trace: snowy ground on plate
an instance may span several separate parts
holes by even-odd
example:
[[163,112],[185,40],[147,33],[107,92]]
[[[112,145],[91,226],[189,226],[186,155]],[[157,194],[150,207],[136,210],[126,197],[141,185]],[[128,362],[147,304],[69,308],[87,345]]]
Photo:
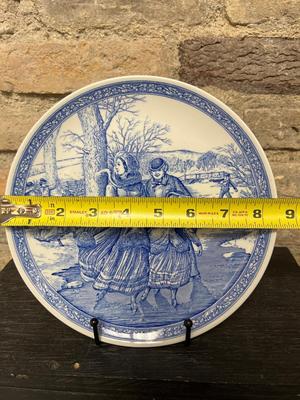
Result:
[[[220,186],[215,182],[204,181],[200,182],[197,182],[189,184],[185,184],[185,185],[189,190],[193,196],[193,197],[208,198],[218,198],[219,196],[220,190]],[[230,192],[230,193],[233,198],[236,198],[243,197],[241,191],[245,191],[246,187],[237,187],[238,191],[236,193],[231,187]]]
[[147,298],[139,303],[139,310],[134,314],[131,309],[130,297],[119,293],[107,293],[101,301],[96,300],[97,291],[92,287],[92,282],[88,283],[82,280],[78,263],[78,249],[71,233],[61,237],[62,247],[58,241],[42,242],[35,239],[31,234],[27,235],[29,245],[35,258],[36,263],[42,274],[52,287],[71,303],[83,311],[98,318],[118,325],[131,326],[157,326],[169,323],[177,322],[201,312],[214,303],[232,286],[246,265],[255,244],[255,233],[244,231],[228,230],[224,231],[208,230],[198,230],[198,235],[203,245],[203,252],[201,256],[197,256],[198,265],[201,275],[201,280],[193,279],[178,290],[177,297],[178,304],[175,309],[171,304],[171,295],[168,289],[161,290],[157,295],[151,289]]

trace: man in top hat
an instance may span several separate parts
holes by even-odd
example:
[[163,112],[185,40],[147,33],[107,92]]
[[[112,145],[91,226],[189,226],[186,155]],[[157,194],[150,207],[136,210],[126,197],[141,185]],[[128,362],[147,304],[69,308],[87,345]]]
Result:
[[167,173],[168,169],[168,164],[164,159],[160,158],[155,158],[151,160],[149,166],[149,170],[151,177],[146,183],[146,192],[149,197],[192,197],[190,193],[177,176],[170,175]]

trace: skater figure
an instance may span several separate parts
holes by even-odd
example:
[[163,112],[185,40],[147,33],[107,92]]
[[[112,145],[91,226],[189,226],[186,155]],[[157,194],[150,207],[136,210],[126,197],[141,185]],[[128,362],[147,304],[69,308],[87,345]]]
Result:
[[[99,239],[97,246],[100,249],[106,248],[106,256],[102,259],[98,257],[96,262],[101,264],[99,267],[99,273],[95,280],[93,286],[98,292],[97,298],[99,302],[104,297],[107,292],[117,292],[130,295],[132,312],[136,312],[138,307],[137,302],[137,297],[140,292],[144,291],[147,286],[149,273],[149,239],[145,229],[137,228],[124,228],[118,230],[118,234],[114,233],[113,244],[107,253],[107,244],[109,240],[110,231],[104,231]],[[123,196],[140,197],[145,195],[144,187],[141,180],[138,162],[134,156],[129,153],[122,151],[115,156],[113,173],[108,170],[99,171],[99,175],[104,172],[108,173],[109,182],[106,188],[106,195],[114,196],[118,197]]]
[[174,176],[167,173],[168,169],[168,165],[164,159],[160,158],[156,158],[151,161],[149,166],[149,170],[151,177],[146,183],[146,191],[148,197],[191,197],[191,194],[188,190],[183,184],[180,179]]
[[[150,289],[154,289],[154,296],[158,294],[160,289],[167,288],[171,291],[171,303],[174,307],[178,306],[176,297],[178,289],[190,281],[191,277],[201,277],[197,267],[197,263],[194,246],[200,254],[202,250],[201,243],[196,234],[195,230],[181,229],[177,228],[175,229],[149,229],[150,248],[149,263],[150,268],[148,288],[144,292],[142,296],[142,300],[146,299]],[[147,196],[152,197],[191,197],[190,193],[179,178],[168,174],[168,164],[161,158],[155,158],[150,162],[149,169],[151,177],[146,183]]]
[[118,239],[120,234],[120,228],[80,228],[75,230],[74,235],[78,249],[78,261],[80,268],[80,274],[83,280],[87,282],[94,281],[99,274],[100,270],[104,266],[105,259]]
[[47,180],[45,178],[41,178],[39,181],[39,187],[40,195],[43,196],[50,196],[50,189]]
[[27,183],[26,181],[25,195],[28,196],[37,196],[39,195],[39,191],[37,191],[36,186],[33,181],[28,181]]
[[219,181],[220,185],[220,189],[219,198],[223,198],[226,197],[231,198],[232,196],[230,192],[230,187],[231,187],[236,191],[234,192],[238,192],[238,190],[237,188],[231,180],[229,174],[226,174],[223,179]]

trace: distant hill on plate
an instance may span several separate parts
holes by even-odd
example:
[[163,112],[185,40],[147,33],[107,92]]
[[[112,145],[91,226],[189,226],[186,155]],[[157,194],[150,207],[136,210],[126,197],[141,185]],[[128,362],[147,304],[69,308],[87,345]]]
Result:
[[[188,150],[168,150],[166,151],[159,151],[146,153],[140,161],[140,170],[144,178],[145,177],[149,176],[149,165],[151,160],[158,157],[162,158],[169,164],[169,172],[179,176],[189,171],[199,171],[196,164],[200,156],[210,156],[215,159],[215,163],[208,168],[212,171],[215,169],[220,167],[220,163],[217,156],[219,151],[214,150],[204,153]],[[62,160],[57,160],[58,175],[63,179],[83,179],[82,170],[82,157],[75,157]],[[31,177],[36,179],[42,176],[45,172],[43,162],[35,165],[31,168],[30,175]]]
[[147,174],[150,161],[154,158],[158,157],[162,158],[169,164],[169,168],[170,172],[179,175],[188,171],[194,171],[198,170],[197,165],[198,159],[202,156],[208,156],[207,158],[211,157],[214,161],[213,165],[209,167],[210,170],[214,170],[214,168],[219,168],[220,164],[218,157],[218,152],[212,150],[208,152],[203,153],[189,150],[173,150],[171,151],[159,151],[151,153],[147,153],[140,162],[141,170],[143,175]]

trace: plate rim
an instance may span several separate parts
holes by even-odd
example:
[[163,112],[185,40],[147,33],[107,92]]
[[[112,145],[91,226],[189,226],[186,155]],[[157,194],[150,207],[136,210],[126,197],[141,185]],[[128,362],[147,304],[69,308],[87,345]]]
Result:
[[[116,83],[121,83],[127,81],[138,81],[143,80],[176,85],[196,93],[211,101],[222,109],[231,116],[234,120],[244,131],[250,139],[258,153],[265,169],[272,197],[277,197],[275,181],[268,159],[263,149],[255,135],[245,123],[231,108],[215,97],[202,89],[182,81],[165,77],[152,75],[130,75],[126,76],[120,76],[95,82],[78,89],[64,97],[47,110],[33,126],[24,138],[12,162],[6,185],[5,194],[11,193],[15,169],[27,145],[35,133],[50,116],[62,106],[66,104],[71,100],[90,90]],[[269,235],[269,240],[265,254],[258,271],[250,284],[237,301],[232,304],[226,311],[217,318],[203,327],[192,329],[192,338],[200,335],[220,324],[236,311],[247,299],[254,290],[260,281],[267,267],[274,249],[276,236],[276,232],[271,231]],[[85,335],[93,338],[93,333],[71,321],[58,311],[45,300],[31,281],[27,275],[16,251],[11,228],[6,228],[6,235],[13,260],[23,280],[32,293],[37,299],[48,311],[62,322],[73,329]],[[176,336],[176,337],[151,341],[143,341],[114,338],[101,335],[99,339],[106,343],[119,345],[127,347],[155,347],[173,344],[184,341],[185,335]]]

